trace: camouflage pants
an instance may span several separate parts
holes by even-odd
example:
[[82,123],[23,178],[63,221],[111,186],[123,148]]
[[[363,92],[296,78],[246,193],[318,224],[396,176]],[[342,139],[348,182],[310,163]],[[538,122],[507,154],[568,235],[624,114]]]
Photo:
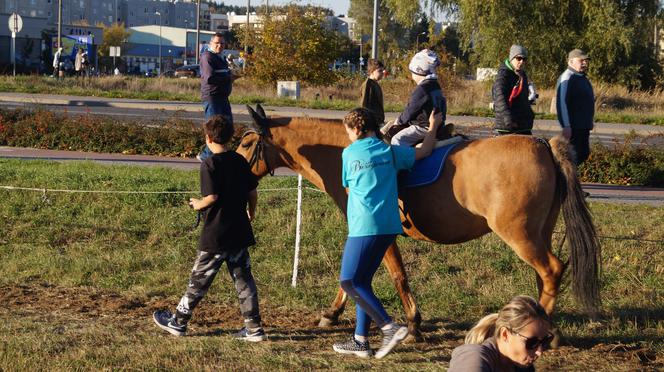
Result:
[[186,324],[189,320],[194,309],[207,292],[212,282],[224,261],[233,280],[239,300],[241,313],[245,320],[245,325],[249,328],[256,328],[261,326],[258,301],[257,288],[251,270],[249,254],[247,249],[243,249],[235,254],[221,253],[213,253],[198,251],[197,257],[192,270],[188,286],[177,307],[176,317],[179,324]]

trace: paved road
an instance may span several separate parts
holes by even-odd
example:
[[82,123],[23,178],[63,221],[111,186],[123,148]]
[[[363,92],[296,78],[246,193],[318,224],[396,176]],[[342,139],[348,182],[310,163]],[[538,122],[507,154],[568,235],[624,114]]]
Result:
[[[33,108],[38,107],[71,114],[88,114],[105,115],[136,120],[166,120],[175,116],[196,122],[203,122],[202,106],[200,103],[107,98],[15,93],[0,93],[0,106],[10,108],[22,107]],[[643,136],[649,136],[647,143],[664,148],[664,126],[655,126],[631,124],[597,123],[595,129],[591,134],[591,140],[607,144],[623,140],[624,136],[633,132]],[[459,131],[472,137],[484,137],[492,135],[491,128],[492,118],[465,116],[449,116],[447,121],[458,126]],[[294,107],[281,107],[265,106],[268,115],[291,116],[306,116],[323,118],[342,119],[346,111],[309,109]],[[534,133],[541,136],[552,136],[561,132],[556,120],[535,120]],[[231,105],[235,120],[240,123],[245,123],[251,120],[244,105]],[[398,113],[386,113],[386,120],[393,120]]]
[[[0,146],[0,158],[41,159],[60,161],[76,161],[87,160],[99,162],[105,164],[123,164],[143,166],[155,166],[170,167],[182,169],[198,169],[200,163],[194,159],[187,159],[166,157],[135,155],[111,154],[38,149],[6,147]],[[595,201],[613,203],[644,204],[656,206],[664,206],[664,189],[633,187],[596,184],[584,184],[583,189],[590,193],[590,200]],[[292,176],[296,174],[288,169],[280,168],[274,172],[279,176]]]

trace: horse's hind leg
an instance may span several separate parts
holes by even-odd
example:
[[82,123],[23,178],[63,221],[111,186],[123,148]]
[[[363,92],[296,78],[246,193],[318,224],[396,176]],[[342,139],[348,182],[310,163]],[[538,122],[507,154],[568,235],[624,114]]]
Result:
[[319,322],[319,326],[324,327],[330,326],[338,324],[339,317],[344,311],[347,300],[347,294],[339,287],[337,294],[332,304],[328,310],[323,311],[321,318]]
[[[542,237],[536,233],[530,233],[525,229],[513,229],[509,231],[495,231],[515,252],[521,259],[535,269],[537,276],[537,282],[539,294],[539,301],[542,306],[549,315],[553,313],[555,302],[557,297],[564,268],[560,260],[552,254],[550,240]],[[533,236],[539,236],[534,239]]]
[[388,249],[383,259],[385,265],[393,280],[394,284],[401,299],[408,322],[409,338],[413,338],[417,341],[421,341],[422,337],[420,329],[421,321],[421,316],[418,309],[413,295],[409,287],[407,275],[404,266],[397,244],[394,242]]

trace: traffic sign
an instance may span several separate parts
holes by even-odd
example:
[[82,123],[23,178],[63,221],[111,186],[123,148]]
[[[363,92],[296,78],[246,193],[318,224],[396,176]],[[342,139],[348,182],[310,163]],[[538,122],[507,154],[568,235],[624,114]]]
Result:
[[21,31],[22,29],[23,23],[22,18],[19,14],[15,13],[12,13],[9,18],[9,20],[8,24],[10,32],[17,33]]

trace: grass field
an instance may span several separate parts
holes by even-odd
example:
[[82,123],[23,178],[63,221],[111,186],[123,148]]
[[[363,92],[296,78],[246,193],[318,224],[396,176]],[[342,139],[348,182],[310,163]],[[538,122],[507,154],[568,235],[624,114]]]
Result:
[[[0,370],[96,370],[100,369],[171,370],[316,370],[320,369],[445,370],[453,348],[459,345],[472,323],[518,294],[536,295],[534,272],[519,260],[494,234],[456,246],[440,246],[399,237],[413,289],[424,319],[424,342],[402,345],[381,362],[338,356],[330,345],[352,333],[354,311],[351,305],[337,327],[322,329],[315,326],[320,311],[328,306],[335,293],[345,226],[343,217],[326,195],[308,190],[304,195],[301,258],[297,288],[290,288],[295,225],[296,180],[292,177],[266,178],[260,182],[258,214],[254,226],[259,244],[251,249],[253,270],[258,285],[263,317],[270,341],[258,344],[237,343],[230,335],[241,326],[241,318],[230,279],[223,270],[193,316],[189,337],[175,338],[156,328],[151,319],[152,310],[174,307],[186,285],[196,249],[199,231],[191,229],[196,217],[185,202],[198,187],[198,172],[82,163],[57,163],[0,159],[0,185],[52,189],[112,191],[179,191],[183,194],[137,194],[40,192],[0,189],[0,302]],[[664,208],[593,203],[591,207],[603,246],[603,315],[594,322],[580,314],[567,288],[561,294],[556,319],[569,344],[546,353],[536,364],[537,370],[661,370],[664,366]],[[376,292],[388,307],[388,312],[403,320],[401,305],[385,270],[381,268],[374,281]],[[378,346],[381,338],[373,331],[372,344]],[[554,235],[556,247],[562,236]]]

